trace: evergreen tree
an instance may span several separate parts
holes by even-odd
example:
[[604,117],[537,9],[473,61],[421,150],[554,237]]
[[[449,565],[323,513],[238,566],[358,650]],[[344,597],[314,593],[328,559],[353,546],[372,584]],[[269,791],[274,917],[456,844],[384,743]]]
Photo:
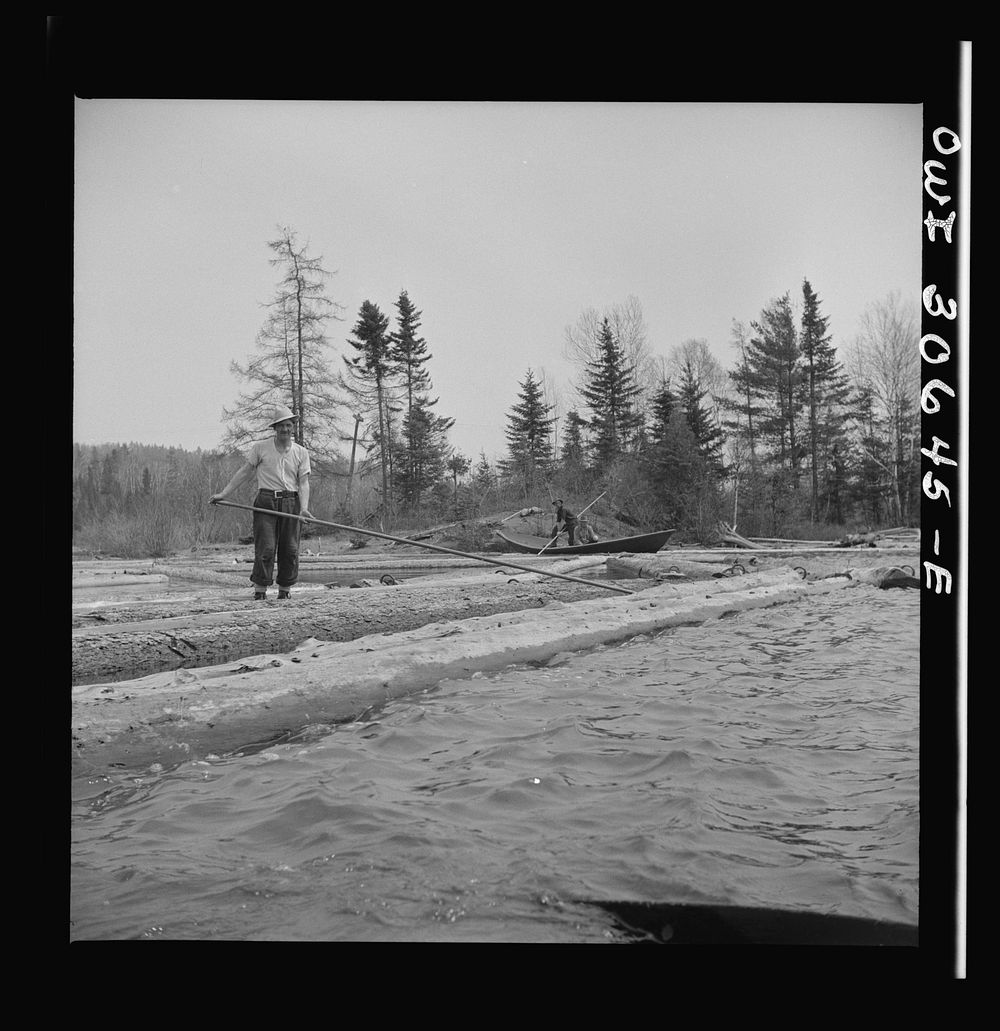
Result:
[[560,485],[559,492],[568,495],[578,495],[586,489],[593,474],[587,464],[587,446],[584,434],[588,424],[576,410],[571,410],[565,418],[559,457]]
[[721,449],[722,443],[722,433],[710,415],[706,410],[703,403],[706,393],[702,388],[697,372],[690,361],[685,361],[681,370],[681,380],[679,392],[679,404],[692,431],[698,450],[705,462],[706,470],[717,475],[722,471]]
[[432,356],[427,349],[426,341],[417,335],[420,325],[421,312],[417,310],[404,289],[396,302],[398,314],[396,331],[391,336],[393,357],[400,370],[405,386],[407,410],[412,408],[416,396],[422,394],[426,395],[432,388],[428,370],[424,367]]
[[184,456],[181,450],[171,446],[167,452],[167,466],[164,479],[164,492],[171,501],[178,506],[182,504],[185,491],[185,469]]
[[454,421],[433,415],[430,410],[431,404],[424,398],[418,395],[403,419],[401,449],[406,457],[395,464],[394,486],[404,505],[411,508],[419,506],[423,498],[442,478],[446,469],[447,455],[446,433]]
[[[427,457],[421,450],[427,446],[426,435],[431,428],[441,447],[445,447],[443,433],[453,425],[454,419],[435,418],[430,420],[427,410],[436,405],[438,398],[430,399],[431,380],[426,364],[432,357],[423,338],[418,335],[421,313],[415,307],[404,289],[397,300],[397,328],[391,337],[392,345],[391,356],[402,380],[402,388],[405,395],[405,412],[402,439],[404,443],[394,467],[402,467],[407,485],[405,493],[412,496],[413,484],[423,484],[424,473],[420,470],[427,467]],[[417,494],[422,493],[425,487],[420,485]],[[422,411],[417,413],[418,405]]]
[[122,492],[119,477],[121,458],[118,447],[114,446],[106,454],[101,464],[100,483],[99,492],[109,498],[118,499]]
[[825,489],[830,522],[840,525],[844,523],[849,489],[846,458],[843,448],[843,441],[835,440],[831,445]]
[[658,506],[658,517],[663,523],[681,529],[701,529],[701,498],[707,482],[706,467],[693,432],[683,410],[678,406],[673,410],[659,439],[646,453],[643,463],[647,478]]
[[484,452],[481,450],[477,463],[473,472],[473,488],[478,496],[482,496],[495,486],[495,476],[492,468]]
[[385,518],[392,520],[392,463],[391,419],[395,397],[394,389],[399,373],[399,368],[393,357],[392,341],[388,331],[388,319],[373,302],[366,300],[361,305],[358,320],[347,343],[355,351],[353,356],[343,356],[347,378],[341,381],[357,407],[369,413],[374,440],[372,446],[379,450],[382,482],[382,501]]
[[585,456],[586,448],[583,433],[588,424],[575,409],[568,412],[565,422],[565,432],[560,454],[561,459],[564,464],[582,468],[585,463]]
[[748,334],[745,326],[734,319],[732,329],[733,344],[739,349],[739,360],[735,369],[728,371],[735,395],[731,398],[720,398],[719,403],[722,410],[732,413],[732,418],[722,418],[722,427],[730,432],[730,440],[737,444],[741,453],[749,453],[749,464],[752,472],[757,464],[757,433],[756,428],[763,413],[763,406],[757,402],[754,391],[754,378],[748,356]]
[[813,521],[818,519],[820,501],[821,453],[840,456],[849,390],[847,378],[837,358],[828,329],[829,318],[820,314],[820,300],[807,280],[803,280],[803,309],[800,334],[800,349],[804,365],[803,399],[808,411],[808,439],[811,473],[811,491],[810,514]]
[[770,455],[780,466],[791,468],[793,482],[797,482],[799,462],[803,453],[797,438],[797,425],[801,402],[800,386],[802,378],[798,341],[789,297],[787,293],[762,311],[760,320],[750,324],[754,333],[746,347],[745,367],[741,372],[737,385],[744,385],[751,401],[758,403],[759,413],[756,423],[756,440],[765,445],[770,444]]
[[519,400],[512,407],[506,417],[508,424],[505,434],[508,446],[508,457],[501,463],[505,472],[520,472],[528,489],[533,485],[536,473],[545,472],[552,458],[551,436],[554,419],[550,415],[553,406],[545,403],[541,386],[535,379],[533,372],[529,369],[520,385]]
[[643,420],[637,406],[642,391],[636,383],[634,368],[627,362],[606,318],[602,322],[596,357],[587,362],[585,383],[580,392],[593,414],[590,423],[593,435],[592,446],[594,457],[598,464],[603,465],[612,461],[628,450],[635,450],[636,436]]
[[[78,507],[74,511],[74,525],[78,525],[98,511],[101,503],[100,483],[102,470],[101,459],[97,446],[92,446],[85,465],[81,465],[82,471],[77,480],[78,487],[77,502]],[[84,457],[81,451],[80,462],[84,463]]]
[[860,508],[863,520],[869,525],[879,525],[884,517],[886,484],[885,473],[888,455],[883,452],[883,437],[873,392],[870,388],[862,386],[855,391],[851,412],[854,429],[852,437],[852,475],[850,479],[849,494],[851,502]]
[[650,412],[651,420],[650,431],[651,443],[654,447],[662,441],[666,433],[670,418],[678,405],[678,399],[671,389],[669,378],[661,375],[660,383],[656,391],[650,398]]

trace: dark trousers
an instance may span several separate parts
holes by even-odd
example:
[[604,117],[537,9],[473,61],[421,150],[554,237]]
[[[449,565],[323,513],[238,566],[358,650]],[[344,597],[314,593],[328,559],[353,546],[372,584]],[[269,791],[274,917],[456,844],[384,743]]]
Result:
[[[280,589],[287,589],[294,585],[298,579],[299,547],[301,524],[299,520],[267,515],[260,512],[253,512],[253,525],[255,558],[250,579],[256,586],[267,587],[274,583],[274,568],[277,561],[277,582]],[[258,492],[254,502],[254,507],[298,515],[300,508],[298,498],[288,498],[276,499],[268,493]]]
[[[568,534],[568,542],[570,546],[573,546],[575,541],[575,534],[577,526],[576,521],[572,522],[566,522],[563,529]],[[553,529],[550,537],[555,537],[557,534],[558,528],[558,523]]]

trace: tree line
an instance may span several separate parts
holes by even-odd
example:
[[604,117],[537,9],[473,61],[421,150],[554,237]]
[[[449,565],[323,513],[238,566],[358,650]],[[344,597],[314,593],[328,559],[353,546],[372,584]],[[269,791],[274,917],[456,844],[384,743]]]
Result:
[[430,369],[433,355],[421,332],[422,313],[403,289],[390,316],[371,298],[362,303],[339,360],[326,334],[329,321],[343,319],[343,308],[326,296],[329,273],[288,228],[267,244],[280,277],[249,360],[230,367],[243,386],[232,406],[223,409],[225,432],[217,450],[193,453],[138,444],[74,449],[73,525],[76,536],[107,539],[113,528],[149,554],[239,531],[238,515],[207,510],[204,500],[228,479],[274,403],[290,404],[296,419],[296,438],[313,456],[313,506],[346,523],[392,529],[539,502],[554,493],[579,502],[606,490],[606,513],[635,528],[676,527],[682,537],[709,541],[721,519],[750,536],[818,536],[825,527],[915,525],[919,515],[919,377],[916,312],[895,294],[868,306],[853,342],[838,352],[819,296],[810,282],[767,303],[750,323],[732,322],[732,367],[724,370],[704,340],[687,340],[664,356],[653,353],[636,297],[601,312],[587,310],[566,331],[564,354],[578,375],[564,390],[528,368],[504,417],[505,453],[492,465],[482,452],[475,463],[448,442],[454,420],[438,412]]
[[673,527],[707,541],[721,520],[747,535],[828,536],[830,527],[916,525],[919,519],[919,375],[916,313],[894,294],[867,307],[858,334],[842,358],[837,352],[817,292],[804,278],[798,310],[790,292],[769,302],[754,321],[732,324],[733,367],[724,370],[703,340],[690,340],[672,349],[666,360],[649,353],[637,300],[598,316],[590,311],[567,331],[567,355],[577,361],[582,373],[572,392],[573,404],[560,419],[556,404],[530,368],[520,383],[518,398],[507,415],[507,452],[500,471],[523,481],[526,496],[538,492],[541,480],[560,479],[577,497],[609,486],[620,518],[631,525]]

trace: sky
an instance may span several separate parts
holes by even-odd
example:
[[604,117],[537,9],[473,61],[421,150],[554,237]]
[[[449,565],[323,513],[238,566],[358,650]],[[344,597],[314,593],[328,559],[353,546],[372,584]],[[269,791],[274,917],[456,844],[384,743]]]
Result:
[[485,102],[81,99],[75,101],[73,440],[78,444],[135,443],[214,449],[223,437],[222,408],[233,404],[244,385],[230,371],[231,362],[247,363],[280,277],[267,244],[286,225],[330,273],[326,295],[343,309],[327,326],[331,364],[339,366],[363,301],[373,301],[395,323],[397,298],[404,289],[420,313],[438,414],[455,419],[449,442],[474,463],[482,452],[492,463],[505,452],[506,419],[529,369],[550,388],[560,418],[580,404],[572,386],[582,371],[566,357],[566,331],[589,309],[602,313],[635,297],[642,308],[651,355],[665,358],[686,340],[703,339],[724,368],[733,366],[732,323],[755,320],[770,301],[787,293],[798,303],[805,278],[818,294],[837,348],[853,343],[864,309],[895,291],[919,304],[922,216],[921,106],[917,104]]

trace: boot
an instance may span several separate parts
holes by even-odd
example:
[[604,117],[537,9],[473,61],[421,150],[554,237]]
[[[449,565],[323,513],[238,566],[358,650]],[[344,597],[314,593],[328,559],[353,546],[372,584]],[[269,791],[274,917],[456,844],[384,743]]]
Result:
[[266,600],[266,592],[259,591],[255,591],[254,596],[254,601],[261,601]]
[[286,590],[279,590],[278,595],[278,600],[284,600],[290,598],[290,591]]

